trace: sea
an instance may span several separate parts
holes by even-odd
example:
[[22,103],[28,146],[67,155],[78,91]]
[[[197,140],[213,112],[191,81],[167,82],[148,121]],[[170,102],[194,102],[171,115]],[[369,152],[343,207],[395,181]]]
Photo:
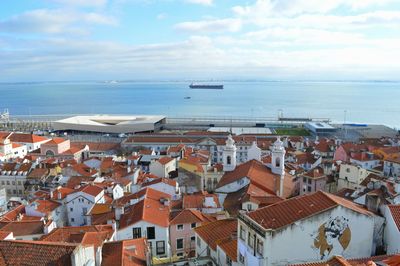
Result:
[[63,115],[86,114],[129,114],[133,115],[148,114],[156,114],[174,117],[223,117],[227,118],[246,117],[273,117],[328,118],[337,123],[344,123],[384,124],[393,127],[400,128],[400,82],[371,81],[367,82],[316,82],[294,81],[225,81],[223,90],[191,89],[187,86],[191,83],[185,81],[175,82],[94,82],[59,82],[25,83],[0,83],[0,112],[7,107],[11,115]]

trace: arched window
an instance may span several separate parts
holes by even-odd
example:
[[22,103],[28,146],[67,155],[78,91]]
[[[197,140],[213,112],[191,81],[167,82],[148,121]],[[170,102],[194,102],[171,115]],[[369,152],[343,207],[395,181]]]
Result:
[[280,157],[277,157],[276,160],[276,167],[280,167],[281,165]]
[[54,152],[50,150],[47,150],[46,152],[46,156],[54,156]]
[[227,164],[230,165],[231,163],[231,156],[227,156]]

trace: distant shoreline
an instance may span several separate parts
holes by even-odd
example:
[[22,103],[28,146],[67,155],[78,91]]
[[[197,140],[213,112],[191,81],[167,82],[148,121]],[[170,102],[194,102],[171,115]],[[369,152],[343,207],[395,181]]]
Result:
[[244,79],[244,80],[223,79],[219,80],[207,79],[186,79],[184,80],[113,80],[114,82],[98,80],[82,80],[60,81],[32,81],[10,82],[0,82],[0,85],[13,85],[46,84],[53,84],[84,83],[107,84],[117,85],[120,83],[178,83],[186,83],[190,84],[192,82],[216,82],[254,83],[400,83],[400,80],[262,80],[252,79],[248,80]]

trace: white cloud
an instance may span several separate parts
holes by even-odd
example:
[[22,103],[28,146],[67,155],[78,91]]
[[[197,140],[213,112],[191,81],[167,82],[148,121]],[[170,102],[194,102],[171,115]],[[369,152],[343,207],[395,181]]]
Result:
[[276,28],[272,28],[256,31],[248,32],[244,35],[245,39],[261,42],[266,41],[270,43],[277,42],[288,42],[287,45],[293,46],[300,45],[309,47],[318,46],[316,47],[327,46],[338,46],[361,45],[367,41],[361,33],[350,33],[315,29],[309,28],[282,28],[278,27]]
[[11,17],[7,19],[0,21],[0,32],[10,32],[15,33],[19,32],[30,33],[44,33],[49,34],[72,33],[87,33],[87,29],[82,26],[87,25],[95,24],[108,25],[114,25],[117,23],[114,18],[96,13],[84,13],[72,11],[68,11],[59,9],[55,10],[43,9],[39,9],[30,11],[17,15]]
[[[24,77],[60,79],[88,79],[101,77],[105,79],[163,78],[202,77],[214,77],[219,74],[229,77],[239,78],[243,76],[276,78],[283,77],[294,77],[301,79],[303,75],[319,77],[327,76],[340,79],[347,77],[353,78],[378,79],[382,77],[395,79],[400,69],[400,38],[393,34],[400,23],[400,9],[377,8],[390,2],[390,0],[345,0],[253,0],[252,4],[233,7],[232,17],[223,18],[207,17],[203,16],[203,20],[178,23],[172,26],[176,31],[186,33],[190,36],[184,41],[175,42],[172,35],[168,42],[138,45],[114,42],[96,41],[65,33],[88,33],[96,25],[114,25],[118,22],[114,18],[96,12],[86,13],[79,8],[69,8],[53,10],[34,10],[0,21],[0,32],[17,33],[23,32],[46,33],[37,38],[12,37],[11,33],[0,37],[0,79]],[[156,4],[158,0],[119,0],[137,3]],[[154,13],[157,19],[164,19],[167,15]],[[169,19],[165,23],[179,19],[168,13]],[[181,3],[186,0],[162,0]],[[100,1],[91,7],[106,5]],[[197,1],[198,5],[213,1]],[[335,9],[344,9],[349,12],[339,12]]]
[[211,20],[195,21],[185,22],[179,23],[174,26],[176,30],[193,33],[201,33],[224,32],[239,32],[242,26],[242,23],[240,19],[228,19],[221,19]]
[[319,0],[257,0],[255,4],[249,5],[241,5],[233,7],[232,9],[237,15],[244,16],[255,16],[260,17],[271,16],[289,16],[301,14],[325,14],[340,7],[349,7],[352,9],[360,9],[375,6],[382,6],[390,3],[391,2],[395,2],[395,0],[325,0]]
[[185,0],[185,2],[194,4],[198,4],[202,5],[209,6],[213,5],[213,0]]

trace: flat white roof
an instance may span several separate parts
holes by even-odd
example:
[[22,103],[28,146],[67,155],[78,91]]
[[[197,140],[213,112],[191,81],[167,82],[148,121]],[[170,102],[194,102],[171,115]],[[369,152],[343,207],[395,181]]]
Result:
[[144,116],[116,115],[87,115],[83,116],[75,116],[63,119],[56,121],[56,122],[76,124],[96,125],[99,126],[122,125],[131,124],[136,124],[145,122],[148,123],[155,123],[165,118],[165,116]]
[[336,128],[326,123],[322,122],[309,122],[305,124],[308,125],[310,127],[317,129],[334,129]]
[[269,128],[261,127],[231,127],[233,128],[227,127],[212,127],[207,130],[210,132],[230,132],[232,129],[232,133],[236,135],[245,134],[272,134],[271,130]]
[[136,132],[154,130],[155,128],[155,124],[166,118],[165,116],[157,115],[150,116],[140,115],[83,115],[81,116],[75,116],[59,120],[54,122],[54,128],[57,130],[67,130],[88,131],[110,133],[132,133]]

